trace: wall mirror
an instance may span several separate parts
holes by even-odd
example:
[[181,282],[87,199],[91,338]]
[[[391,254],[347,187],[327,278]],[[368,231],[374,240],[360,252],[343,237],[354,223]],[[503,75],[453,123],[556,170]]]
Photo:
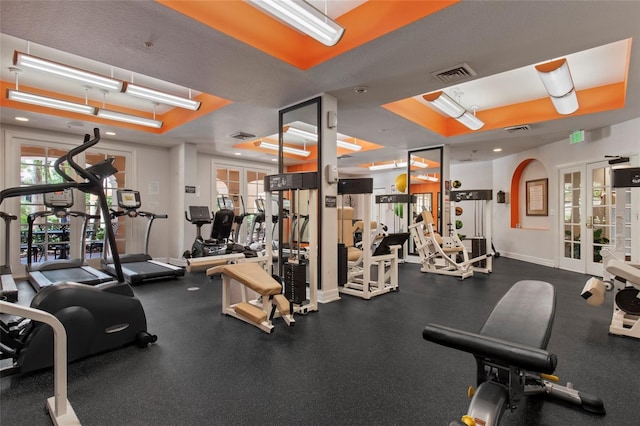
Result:
[[[423,211],[430,211],[434,222],[434,229],[441,234],[443,233],[442,194],[444,194],[444,183],[442,177],[442,165],[444,161],[444,146],[436,146],[409,151],[408,156],[408,193],[412,195],[413,202],[409,204],[409,211],[407,217],[408,225],[415,223],[416,219],[421,216]],[[409,253],[413,255],[417,255],[412,237],[409,241]]]
[[[286,166],[304,165],[297,170],[313,171],[319,171],[321,163],[321,146],[320,142],[322,137],[321,115],[321,98],[317,97],[279,111],[279,140],[278,167],[279,173],[287,173]],[[283,248],[288,246],[303,245],[309,242],[309,232],[316,232],[321,235],[321,220],[318,221],[318,230],[312,230],[304,225],[310,214],[317,213],[308,211],[308,206],[310,191],[306,190],[298,191],[285,191],[272,195],[277,199],[279,215],[277,236],[278,244],[279,259],[284,259]],[[283,276],[283,263],[278,261],[279,276]],[[320,262],[318,262],[318,277],[320,274]],[[320,188],[316,195],[321,199]]]

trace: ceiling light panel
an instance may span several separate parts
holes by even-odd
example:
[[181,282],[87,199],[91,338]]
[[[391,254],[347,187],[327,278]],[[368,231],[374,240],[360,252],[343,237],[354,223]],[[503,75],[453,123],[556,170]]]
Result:
[[175,106],[195,111],[199,109],[201,104],[199,101],[170,94],[130,83],[127,83],[125,90],[126,94],[159,103]]
[[122,81],[103,76],[62,64],[44,59],[20,52],[16,51],[14,54],[14,65],[24,69],[25,68],[47,73],[61,77],[77,81],[95,88],[118,92],[122,90],[123,85]]
[[[294,147],[283,146],[283,152],[288,153],[295,155],[306,157],[310,156],[311,152],[302,149],[292,148]],[[279,146],[276,144],[263,141],[259,141],[256,145],[261,148],[267,149],[275,151],[279,151]]]
[[278,0],[246,0],[250,4],[268,14],[287,25],[315,39],[326,46],[334,46],[341,38],[345,29],[330,18],[308,3],[304,1]]
[[162,128],[163,122],[158,120],[141,117],[136,116],[119,112],[100,108],[97,113],[97,116],[101,118],[107,119],[150,127],[155,128]]
[[33,105],[46,107],[65,111],[93,115],[95,112],[95,107],[88,105],[71,102],[48,97],[26,92],[10,89],[7,92],[7,98],[10,100],[29,104]]

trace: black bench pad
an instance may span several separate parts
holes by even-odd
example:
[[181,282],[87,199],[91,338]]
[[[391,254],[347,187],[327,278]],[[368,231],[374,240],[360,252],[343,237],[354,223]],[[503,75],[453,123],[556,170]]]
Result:
[[479,334],[500,339],[511,342],[542,349],[546,349],[550,338],[555,311],[555,288],[547,282],[531,280],[524,280],[515,283],[496,305],[480,331]]
[[472,333],[434,324],[428,324],[423,331],[423,337],[427,340],[452,348],[469,352],[479,357],[488,358],[496,362],[542,373],[552,373],[555,369],[557,362],[556,356],[546,351],[555,312],[555,290],[551,284],[545,282],[532,280],[524,280],[516,283],[502,298],[495,307],[479,333]]

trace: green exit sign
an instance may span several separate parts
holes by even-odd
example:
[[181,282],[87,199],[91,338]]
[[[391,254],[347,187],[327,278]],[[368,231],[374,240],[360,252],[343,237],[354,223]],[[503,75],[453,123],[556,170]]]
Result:
[[584,130],[581,130],[573,132],[570,135],[570,143],[573,144],[579,143],[584,141],[585,139],[585,132]]

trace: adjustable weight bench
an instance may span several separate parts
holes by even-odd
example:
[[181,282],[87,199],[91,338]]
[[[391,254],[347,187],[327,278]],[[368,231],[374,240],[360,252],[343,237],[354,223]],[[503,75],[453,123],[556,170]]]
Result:
[[429,323],[423,330],[423,339],[442,345],[474,354],[477,366],[477,390],[470,389],[468,394],[472,397],[467,414],[459,421],[449,425],[497,425],[507,407],[514,410],[522,396],[544,394],[581,406],[586,411],[597,414],[605,414],[603,402],[598,398],[573,389],[572,385],[562,386],[557,383],[559,379],[552,375],[556,367],[557,357],[546,349],[551,333],[555,310],[555,289],[550,283],[532,280],[522,280],[513,285],[497,304],[478,333],[473,333]]
[[[289,300],[282,293],[282,285],[271,276],[256,262],[241,263],[222,265],[210,268],[205,273],[210,277],[216,274],[221,274],[223,283],[222,294],[222,313],[236,318],[253,325],[269,334],[274,328],[272,323],[276,310],[288,325],[293,325],[295,321]],[[233,280],[241,284],[241,301],[232,302],[232,292],[231,288]],[[251,290],[260,296],[256,299],[251,301],[247,289]]]

